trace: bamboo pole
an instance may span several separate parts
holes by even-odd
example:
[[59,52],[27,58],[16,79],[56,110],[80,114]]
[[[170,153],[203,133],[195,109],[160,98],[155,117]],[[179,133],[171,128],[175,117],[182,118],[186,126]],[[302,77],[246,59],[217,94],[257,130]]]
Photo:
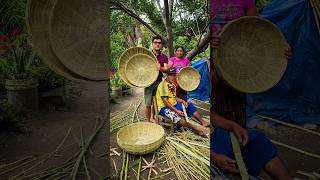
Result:
[[273,140],[270,141],[275,144],[289,149],[300,153],[304,155],[306,155],[310,157],[317,158],[315,159],[320,159],[320,155],[315,154],[313,153],[307,152],[303,150],[289,145]]
[[183,111],[185,116],[185,118],[188,123],[190,122],[188,118],[188,115],[187,115],[185,106],[182,104]]
[[242,158],[242,156],[238,140],[237,139],[233,133],[231,131],[230,133],[231,141],[234,153],[236,160],[240,173],[240,174],[242,178],[242,180],[249,180],[249,177],[246,167]]
[[284,125],[290,127],[305,131],[307,132],[315,135],[320,136],[320,133],[315,131],[310,130],[297,125],[292,124],[284,122],[281,121],[273,118],[260,115],[257,115],[257,116],[270,121]]

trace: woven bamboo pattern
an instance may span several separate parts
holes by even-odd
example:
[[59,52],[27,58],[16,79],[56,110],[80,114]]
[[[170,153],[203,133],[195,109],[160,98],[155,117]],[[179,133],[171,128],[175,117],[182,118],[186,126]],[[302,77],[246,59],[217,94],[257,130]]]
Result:
[[153,123],[143,122],[136,122],[138,123],[133,123],[122,128],[118,131],[117,136],[117,142],[120,147],[121,148],[126,152],[132,154],[139,154],[141,155],[150,153],[156,150],[160,147],[163,142],[165,138],[165,133],[163,127],[159,125]]
[[125,75],[130,83],[135,86],[138,87],[147,87],[154,83],[156,81],[159,74],[159,70],[157,68],[155,60],[150,56],[145,54],[139,53],[138,53],[129,59],[125,68]]
[[181,89],[185,90],[186,91],[192,91],[196,89],[199,85],[200,83],[201,77],[197,70],[192,67],[188,66],[190,67],[185,67],[181,69],[177,76],[177,82]]
[[37,53],[41,56],[43,61],[52,70],[58,74],[68,79],[78,81],[88,81],[88,79],[80,76],[74,73],[64,66],[58,58],[52,49],[49,43],[49,17],[50,13],[54,6],[55,0],[29,0],[27,5],[26,18],[26,22],[27,28],[31,38],[30,39],[33,46],[37,51]]
[[220,35],[221,41],[221,45],[217,52],[217,57],[214,62],[219,75],[221,76],[223,80],[231,86],[239,91],[249,93],[256,93],[265,91],[271,88],[278,83],[286,70],[287,62],[284,51],[288,46],[284,37],[275,25],[269,21],[260,17],[242,17],[231,22],[225,26]]
[[150,57],[154,58],[155,61],[157,61],[156,58],[152,52],[146,48],[142,47],[133,47],[128,49],[122,53],[119,59],[118,71],[120,76],[124,82],[130,86],[134,87],[134,85],[129,82],[126,76],[125,72],[125,68],[127,63],[131,57],[139,53],[145,54],[150,56]]
[[58,57],[67,68],[79,75],[92,80],[107,80],[107,58],[106,53],[107,39],[106,14],[107,10],[106,1],[82,0],[57,0],[49,19],[49,34],[51,46]]

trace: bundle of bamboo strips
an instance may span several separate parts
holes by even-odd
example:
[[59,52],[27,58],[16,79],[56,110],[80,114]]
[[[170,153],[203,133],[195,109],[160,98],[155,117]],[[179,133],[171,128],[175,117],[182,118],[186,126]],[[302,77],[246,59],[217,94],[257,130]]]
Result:
[[139,113],[138,113],[140,105],[141,105],[142,101],[140,99],[138,102],[130,105],[126,110],[120,111],[115,112],[110,114],[110,132],[114,132],[114,131],[131,123],[138,122],[145,119],[141,118],[143,117],[139,117]]
[[173,170],[176,176],[179,180],[194,179],[210,179],[210,157],[209,138],[206,138],[196,135],[189,131],[185,131],[181,133],[177,133],[174,137],[167,137],[166,143],[160,151],[160,153],[169,167]]
[[[87,165],[85,155],[93,141],[95,137],[102,128],[105,121],[101,120],[97,120],[96,124],[91,135],[86,140],[84,137],[81,128],[81,137],[79,142],[73,143],[62,147],[65,143],[66,139],[70,136],[71,128],[68,131],[63,139],[54,151],[37,157],[35,156],[29,156],[8,164],[2,165],[0,167],[0,176],[4,177],[8,177],[8,179],[13,180],[43,179],[61,179],[69,177],[69,179],[75,179],[78,173],[81,163],[83,163],[83,165],[87,179],[91,179]],[[68,159],[61,163],[52,166],[48,168],[41,168],[41,165],[57,156],[59,152],[59,154],[65,151],[70,149],[74,145],[78,145],[80,147],[79,151],[74,154]],[[10,176],[11,174],[15,174],[14,176]]]

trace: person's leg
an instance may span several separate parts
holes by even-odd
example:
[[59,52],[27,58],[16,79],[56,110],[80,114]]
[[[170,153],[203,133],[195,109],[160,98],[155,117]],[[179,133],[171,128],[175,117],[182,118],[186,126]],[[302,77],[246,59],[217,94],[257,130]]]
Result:
[[183,118],[181,118],[181,120],[177,122],[178,125],[192,129],[194,132],[200,135],[204,135],[207,134],[207,129],[203,126],[193,124],[189,123]]
[[150,87],[148,87],[144,89],[144,93],[145,107],[145,115],[147,119],[147,121],[151,122],[150,121],[151,117],[151,113],[152,97],[152,88]]
[[206,134],[206,128],[205,128],[202,126],[192,125],[194,124],[187,123],[185,119],[180,117],[180,116],[173,111],[169,109],[166,107],[163,108],[162,107],[159,113],[160,115],[165,116],[172,120],[172,122],[178,125],[189,128],[195,131],[197,134],[202,135]]
[[261,170],[265,170],[276,179],[283,180],[292,179],[277,155],[277,150],[274,144],[260,131],[251,129],[252,130],[248,130],[249,141],[247,145],[243,148],[242,152],[245,163],[247,168],[250,175],[254,176],[258,176]]
[[293,179],[290,175],[282,162],[278,156],[276,156],[276,157],[269,161],[264,168],[265,171],[271,176],[275,179],[284,180],[293,180]]

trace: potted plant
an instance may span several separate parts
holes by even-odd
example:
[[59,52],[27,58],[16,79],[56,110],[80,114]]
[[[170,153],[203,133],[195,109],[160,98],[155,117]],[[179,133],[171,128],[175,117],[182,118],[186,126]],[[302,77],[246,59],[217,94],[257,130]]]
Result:
[[117,72],[112,76],[112,77],[110,81],[110,83],[111,91],[110,96],[116,98],[114,97],[118,97],[122,96],[122,85],[121,87],[122,81],[120,77]]
[[1,59],[3,64],[6,76],[5,86],[7,93],[8,102],[17,108],[21,108],[36,109],[38,108],[38,91],[37,89],[38,85],[38,81],[31,76],[30,71],[31,67],[35,61],[36,57],[34,52],[31,47],[28,46],[24,43],[18,43],[17,39],[14,44],[10,44],[9,47],[8,52],[3,55]]

